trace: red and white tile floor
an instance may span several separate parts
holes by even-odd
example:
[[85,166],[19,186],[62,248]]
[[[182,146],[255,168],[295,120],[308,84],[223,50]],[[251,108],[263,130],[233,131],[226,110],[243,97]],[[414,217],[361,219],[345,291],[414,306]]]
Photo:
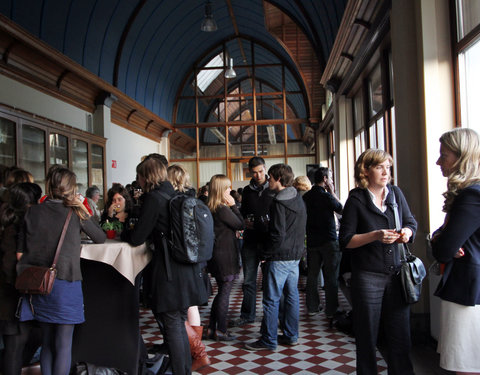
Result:
[[[331,374],[355,374],[355,351],[354,338],[330,328],[324,312],[312,317],[307,315],[305,305],[305,293],[300,291],[300,325],[299,344],[292,347],[279,345],[276,351],[249,351],[244,348],[244,343],[255,340],[259,337],[260,321],[246,326],[230,329],[231,333],[237,336],[237,340],[228,343],[211,341],[204,341],[212,362],[210,366],[203,368],[195,373],[202,374]],[[142,310],[141,317],[141,331],[147,347],[156,343],[162,343],[162,339],[153,315],[147,310]],[[232,320],[239,317],[242,298],[241,279],[238,279],[231,293],[229,316]],[[209,299],[209,306],[200,308],[203,323],[207,325],[210,306],[214,296]],[[387,374],[386,364],[378,351],[377,353],[379,374]],[[262,317],[262,307],[261,303],[262,293],[259,289],[257,296],[257,316]],[[348,303],[340,292],[340,303],[342,309],[349,309]],[[303,290],[305,285],[305,278],[301,276],[298,289]],[[211,280],[216,293],[215,280]],[[321,289],[321,297],[323,302],[324,295]]]

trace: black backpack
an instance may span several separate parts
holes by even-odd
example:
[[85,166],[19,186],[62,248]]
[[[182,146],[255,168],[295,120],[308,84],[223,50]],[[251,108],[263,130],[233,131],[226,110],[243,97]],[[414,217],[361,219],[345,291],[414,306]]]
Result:
[[169,200],[170,222],[170,234],[167,238],[170,244],[171,255],[177,262],[192,264],[204,262],[210,260],[212,256],[214,243],[214,226],[212,214],[206,205],[200,200],[187,194],[179,193],[171,197],[162,192],[161,194]]

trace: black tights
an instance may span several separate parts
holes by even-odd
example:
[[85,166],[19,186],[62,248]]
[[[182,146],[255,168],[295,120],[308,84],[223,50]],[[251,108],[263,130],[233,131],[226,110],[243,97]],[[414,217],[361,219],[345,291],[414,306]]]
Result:
[[29,322],[19,322],[19,333],[12,335],[3,335],[4,346],[3,361],[3,367],[1,371],[3,375],[18,375],[21,373],[24,350],[26,346],[32,326],[32,322],[28,321]]
[[74,325],[72,324],[63,324],[41,323],[43,338],[40,360],[42,375],[69,375],[71,364],[71,353]]
[[211,308],[209,327],[212,330],[218,330],[223,333],[227,333],[227,318],[229,306],[229,301],[230,295],[233,285],[233,281],[224,281],[217,279],[218,293],[214,299]]

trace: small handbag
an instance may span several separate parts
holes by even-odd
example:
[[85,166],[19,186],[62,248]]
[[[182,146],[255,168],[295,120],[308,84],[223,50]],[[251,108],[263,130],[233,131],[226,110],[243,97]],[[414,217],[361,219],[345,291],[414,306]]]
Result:
[[56,265],[58,258],[72,214],[72,210],[70,209],[63,227],[61,236],[57,246],[55,256],[52,264],[50,267],[40,266],[30,266],[24,269],[16,278],[15,287],[19,292],[26,294],[34,294],[47,295],[51,293],[57,272]]
[[[402,265],[400,271],[403,295],[404,299],[409,305],[419,301],[421,292],[422,282],[426,275],[426,270],[422,261],[417,257],[411,254],[406,244],[401,243],[399,247]],[[402,229],[400,222],[397,203],[394,192],[392,192],[393,198],[392,206],[394,213],[396,230],[399,231]]]

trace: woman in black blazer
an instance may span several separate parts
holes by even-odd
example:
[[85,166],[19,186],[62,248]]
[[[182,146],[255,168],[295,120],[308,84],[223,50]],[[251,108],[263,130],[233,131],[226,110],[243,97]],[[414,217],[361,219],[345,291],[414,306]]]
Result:
[[227,332],[227,318],[230,293],[235,279],[237,278],[240,271],[238,242],[236,236],[236,231],[244,229],[244,221],[242,216],[235,203],[234,198],[230,195],[231,187],[231,181],[224,175],[216,175],[211,178],[209,185],[208,206],[213,214],[214,224],[215,240],[212,259],[208,263],[209,272],[216,278],[218,288],[218,292],[212,304],[208,329],[206,334],[207,338],[213,338],[219,341],[230,341],[236,338]]
[[146,293],[148,302],[155,316],[163,325],[164,340],[168,347],[173,371],[175,375],[191,373],[191,356],[189,343],[185,328],[188,307],[205,304],[208,298],[199,264],[189,264],[177,262],[171,257],[169,249],[163,247],[162,235],[170,232],[169,199],[166,197],[171,197],[176,194],[174,188],[168,180],[166,166],[156,159],[148,157],[137,166],[138,181],[144,193],[142,197],[142,205],[138,221],[133,230],[122,233],[122,237],[135,247],[149,239],[154,245],[153,257],[143,274]]
[[[409,306],[402,297],[399,271],[401,266],[398,244],[412,241],[417,226],[402,192],[398,187],[390,185],[391,175],[392,157],[384,150],[370,149],[360,155],[355,165],[355,179],[358,187],[351,191],[344,207],[340,230],[339,242],[342,248],[351,250],[353,321],[357,352],[357,375],[369,375],[377,373],[376,346],[380,322],[382,320],[387,344],[387,360],[389,374],[414,374],[410,356],[410,311]],[[395,220],[392,206],[394,194],[397,203],[402,228],[400,232],[395,231]]]
[[480,334],[480,169],[480,142],[478,134],[473,130],[459,128],[443,134],[440,139],[440,156],[437,163],[441,168],[444,177],[448,177],[447,190],[444,194],[445,202],[443,209],[446,214],[445,223],[432,235],[432,246],[433,254],[438,261],[445,264],[443,275],[435,294],[441,298],[440,332],[438,346],[441,368],[459,373],[480,374],[480,362],[478,358],[478,338]]

